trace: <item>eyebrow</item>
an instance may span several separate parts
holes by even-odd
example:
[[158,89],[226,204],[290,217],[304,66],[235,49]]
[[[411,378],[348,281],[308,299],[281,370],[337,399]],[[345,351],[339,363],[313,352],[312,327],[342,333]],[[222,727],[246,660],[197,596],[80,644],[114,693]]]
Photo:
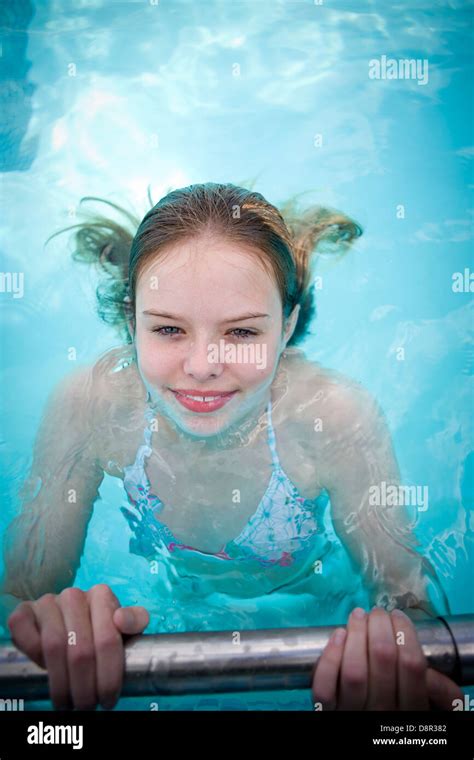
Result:
[[[226,319],[222,321],[223,324],[233,322],[243,321],[251,319],[262,318],[268,318],[271,316],[269,314],[259,313],[246,313],[246,314]],[[166,318],[175,320],[179,320],[184,318],[165,312],[157,312],[153,310],[144,310],[141,314],[148,316],[153,316]]]

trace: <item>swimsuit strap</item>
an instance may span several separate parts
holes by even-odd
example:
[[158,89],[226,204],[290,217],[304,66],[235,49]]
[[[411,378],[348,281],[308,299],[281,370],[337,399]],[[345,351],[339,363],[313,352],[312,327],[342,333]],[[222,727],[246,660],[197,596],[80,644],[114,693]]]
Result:
[[[151,444],[153,432],[152,425],[156,417],[155,413],[147,401],[144,416],[147,421],[144,431],[144,444],[141,448],[143,452],[141,462],[143,470],[144,478],[146,481],[148,479],[144,469],[143,456],[148,457],[152,454],[152,448]],[[157,450],[154,455],[158,459],[173,481],[176,481],[176,477],[170,468],[168,464]]]
[[272,421],[272,401],[270,400],[267,405],[268,425],[268,444],[271,452],[273,468],[280,471],[281,467],[277,451],[275,434]]

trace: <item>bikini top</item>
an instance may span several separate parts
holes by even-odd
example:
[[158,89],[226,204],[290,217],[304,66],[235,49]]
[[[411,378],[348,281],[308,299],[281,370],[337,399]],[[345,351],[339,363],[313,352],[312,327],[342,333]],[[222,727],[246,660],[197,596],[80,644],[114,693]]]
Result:
[[181,543],[167,526],[158,520],[157,515],[162,511],[164,504],[157,495],[151,492],[151,486],[145,468],[145,461],[151,454],[152,421],[156,415],[148,404],[144,413],[148,423],[144,431],[144,443],[139,446],[134,463],[124,468],[124,486],[131,509],[124,506],[120,508],[128,523],[133,535],[130,540],[130,552],[150,559],[156,555],[156,546],[165,546],[169,552],[185,551],[196,552],[205,557],[217,558],[224,561],[234,559],[253,559],[264,565],[268,564],[291,565],[295,555],[308,547],[311,538],[318,530],[317,512],[326,507],[329,500],[328,492],[324,488],[315,500],[309,500],[301,497],[296,487],[283,470],[278,457],[271,413],[272,405],[270,400],[266,410],[268,417],[268,443],[272,458],[272,473],[266,490],[255,512],[238,536],[227,543],[215,554],[204,552],[194,547]]

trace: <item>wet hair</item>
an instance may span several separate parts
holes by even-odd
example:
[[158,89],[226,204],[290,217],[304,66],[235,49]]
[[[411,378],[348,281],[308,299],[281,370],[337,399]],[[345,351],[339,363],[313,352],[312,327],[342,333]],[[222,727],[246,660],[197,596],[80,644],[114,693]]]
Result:
[[313,282],[313,253],[343,253],[362,232],[360,225],[339,211],[316,205],[299,212],[295,196],[278,209],[257,192],[238,185],[207,182],[172,190],[154,205],[148,193],[151,208],[141,220],[122,207],[104,199],[87,197],[80,200],[104,203],[121,214],[120,223],[104,216],[94,215],[85,221],[60,231],[76,229],[74,259],[81,262],[98,265],[102,276],[96,291],[99,317],[106,323],[115,327],[126,344],[134,342],[128,327],[128,320],[134,321],[136,288],[139,275],[146,263],[174,245],[202,234],[223,237],[255,255],[269,274],[273,275],[281,297],[284,323],[296,305],[300,305],[297,323],[288,345],[296,345],[306,337],[316,310]]

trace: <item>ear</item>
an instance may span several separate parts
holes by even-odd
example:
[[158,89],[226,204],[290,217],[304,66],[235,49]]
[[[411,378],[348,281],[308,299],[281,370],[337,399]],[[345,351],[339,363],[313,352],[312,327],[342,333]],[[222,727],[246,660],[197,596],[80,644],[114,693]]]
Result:
[[300,304],[297,304],[293,309],[291,313],[287,319],[285,328],[284,333],[284,338],[285,348],[289,341],[296,327],[297,322],[300,310]]

